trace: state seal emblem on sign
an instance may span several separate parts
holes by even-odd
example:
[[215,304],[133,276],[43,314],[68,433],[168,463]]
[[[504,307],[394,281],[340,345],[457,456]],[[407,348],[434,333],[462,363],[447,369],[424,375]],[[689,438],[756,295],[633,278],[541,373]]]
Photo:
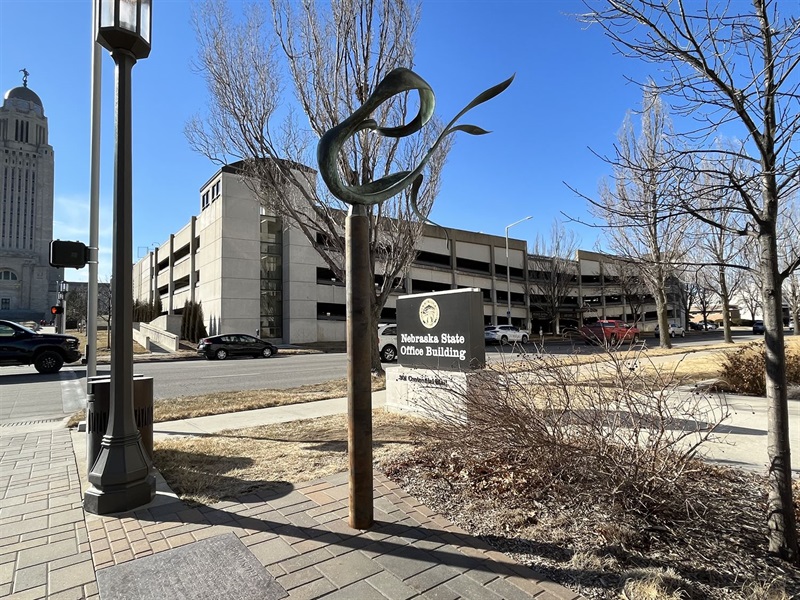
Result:
[[435,300],[428,298],[421,303],[419,311],[420,320],[423,326],[429,329],[435,327],[439,320],[440,316],[440,312],[439,307]]

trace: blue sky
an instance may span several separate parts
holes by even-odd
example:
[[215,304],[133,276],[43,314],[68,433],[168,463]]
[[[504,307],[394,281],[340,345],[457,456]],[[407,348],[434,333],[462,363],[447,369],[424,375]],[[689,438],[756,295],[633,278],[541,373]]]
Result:
[[[603,154],[609,152],[627,110],[639,107],[642,91],[625,79],[626,75],[642,80],[653,67],[618,57],[599,29],[586,27],[569,14],[581,12],[582,3],[574,1],[423,0],[414,70],[432,85],[437,99],[436,113],[446,122],[479,92],[516,73],[514,84],[499,97],[471,112],[466,120],[493,132],[481,138],[458,134],[431,219],[445,226],[504,235],[506,226],[531,214],[534,218],[512,228],[510,235],[532,243],[538,233],[546,235],[554,218],[564,212],[577,218],[588,218],[586,203],[566,187],[564,181],[592,195],[609,168],[588,149]],[[199,187],[215,173],[218,167],[190,149],[183,133],[184,123],[207,104],[203,79],[190,68],[196,45],[191,24],[192,1],[184,0],[153,0],[153,45],[150,57],[136,64],[133,74],[134,178],[134,259],[181,227],[199,210]],[[29,87],[42,98],[56,160],[54,236],[59,239],[88,241],[91,0],[0,0],[0,86],[2,92],[21,84],[21,68],[30,71]],[[101,208],[101,278],[110,275],[114,143],[113,134],[113,60],[103,51],[103,74]],[[598,231],[575,225],[584,248],[592,248]],[[69,280],[86,280],[87,269],[69,273]]]

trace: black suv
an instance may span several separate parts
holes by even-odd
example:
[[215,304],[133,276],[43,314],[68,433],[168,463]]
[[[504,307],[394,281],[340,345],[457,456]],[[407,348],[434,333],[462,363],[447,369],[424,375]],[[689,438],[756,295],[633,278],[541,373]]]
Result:
[[19,324],[10,321],[0,320],[0,365],[28,365],[33,364],[38,372],[47,374],[59,372],[64,363],[71,363],[80,360],[81,354],[78,348],[79,340],[73,336],[58,334],[38,333]]

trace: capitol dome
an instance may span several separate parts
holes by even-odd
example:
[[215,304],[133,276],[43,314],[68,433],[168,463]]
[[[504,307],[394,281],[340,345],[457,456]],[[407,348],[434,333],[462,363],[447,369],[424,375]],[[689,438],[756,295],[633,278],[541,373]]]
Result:
[[10,89],[4,94],[4,100],[16,99],[34,103],[43,109],[43,104],[38,95],[26,86],[21,86]]

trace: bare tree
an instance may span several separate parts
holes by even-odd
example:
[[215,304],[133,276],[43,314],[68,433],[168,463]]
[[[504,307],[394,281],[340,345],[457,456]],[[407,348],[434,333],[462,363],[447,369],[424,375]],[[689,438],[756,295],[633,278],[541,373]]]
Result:
[[694,265],[686,265],[676,267],[675,277],[671,281],[671,291],[673,295],[679,298],[681,308],[684,316],[683,323],[684,328],[688,331],[691,318],[691,312],[696,302],[697,298],[696,271],[698,267]]
[[800,273],[794,271],[784,282],[785,295],[787,303],[791,316],[791,320],[793,327],[793,335],[800,335],[798,324],[800,321]]
[[[792,257],[800,252],[800,203],[795,197],[782,213],[781,218],[782,226],[778,229],[782,235],[778,245],[781,256],[782,265],[789,263]],[[800,314],[800,267],[797,267],[788,275],[783,284],[784,299],[789,309],[794,329],[792,334],[799,335],[798,318]]]
[[660,346],[670,348],[667,293],[668,282],[674,271],[674,265],[682,254],[687,219],[669,208],[675,203],[675,174],[672,168],[668,139],[671,135],[671,122],[659,96],[651,86],[644,89],[640,133],[637,138],[630,114],[626,117],[618,137],[615,157],[607,159],[613,170],[613,184],[604,181],[601,185],[599,201],[589,198],[592,213],[604,223],[604,237],[614,253],[629,262],[636,263],[655,300],[658,317]]
[[[343,223],[348,207],[331,196],[314,171],[302,166],[314,163],[318,137],[359,108],[382,78],[394,68],[413,65],[414,35],[420,15],[415,0],[332,0],[329,9],[316,2],[293,3],[288,0],[271,0],[271,10],[255,3],[244,6],[244,19],[237,19],[226,0],[204,0],[194,17],[199,49],[198,68],[205,76],[210,96],[208,113],[187,123],[186,136],[194,149],[220,164],[241,160],[243,178],[262,203],[304,234],[340,282],[345,282]],[[373,323],[378,323],[382,308],[416,254],[415,243],[422,233],[423,222],[439,189],[440,174],[452,141],[448,137],[428,162],[415,209],[406,193],[371,208],[370,261],[377,291],[372,301]],[[364,185],[395,171],[411,170],[425,154],[441,127],[436,123],[414,138],[389,138],[362,131],[353,138],[339,157],[339,168],[347,185]],[[392,124],[409,122],[410,98],[404,93],[383,104],[373,115],[377,122]],[[372,367],[381,369],[376,347]]]
[[718,273],[716,267],[709,267],[708,266],[698,268],[695,274],[696,298],[695,303],[698,308],[701,315],[704,327],[707,327],[709,317],[712,313],[719,312],[720,308],[720,298],[719,293],[716,288]]
[[66,302],[66,317],[67,321],[74,321],[80,326],[81,321],[85,320],[87,316],[87,288],[82,286],[74,286],[67,295]]
[[579,239],[573,230],[568,230],[558,220],[554,220],[551,226],[549,238],[537,234],[533,248],[533,256],[529,257],[529,269],[537,275],[532,281],[530,290],[531,308],[542,312],[553,325],[553,333],[560,334],[560,314],[566,299],[571,293],[577,294],[577,281],[578,269],[575,256],[579,243]]
[[[694,148],[714,140],[720,127],[739,128],[740,144],[733,150],[713,148],[715,155],[735,152],[746,169],[718,173],[737,194],[736,206],[746,220],[742,232],[758,239],[765,330],[766,387],[769,406],[768,448],[770,487],[767,506],[770,551],[796,564],[800,557],[791,489],[791,461],[789,437],[785,351],[782,321],[782,283],[800,263],[800,253],[781,263],[777,246],[780,207],[791,199],[800,184],[800,158],[795,137],[800,131],[800,21],[794,3],[781,15],[778,0],[753,0],[749,6],[744,2],[687,2],[683,0],[605,0],[602,5],[588,4],[584,20],[599,25],[622,54],[660,65],[663,76],[659,89],[679,102],[678,110],[698,123],[689,133]],[[681,209],[716,227],[725,228],[709,210],[709,205],[697,204],[691,194],[677,194],[673,210]]]
[[750,316],[750,320],[754,321],[757,314],[761,311],[762,303],[762,297],[760,279],[757,273],[749,272],[745,275],[744,280],[739,290],[739,297],[743,302]]
[[637,325],[643,318],[643,308],[648,298],[651,294],[650,290],[645,282],[645,278],[639,267],[634,263],[627,261],[616,261],[617,278],[619,290],[625,302],[630,308],[634,325]]
[[[703,214],[722,226],[712,226],[705,220],[696,220],[692,229],[692,245],[699,250],[701,262],[704,266],[705,285],[713,290],[720,299],[725,343],[733,343],[730,319],[730,310],[733,298],[743,283],[745,271],[750,270],[748,263],[741,260],[750,237],[738,234],[742,228],[740,211],[728,208],[736,204],[735,192],[727,185],[727,181],[719,181],[719,173],[722,169],[702,169],[695,180],[695,193],[699,199],[699,204],[705,205]],[[736,165],[729,165],[729,170],[735,169]],[[730,155],[725,154],[721,159],[728,159]]]

